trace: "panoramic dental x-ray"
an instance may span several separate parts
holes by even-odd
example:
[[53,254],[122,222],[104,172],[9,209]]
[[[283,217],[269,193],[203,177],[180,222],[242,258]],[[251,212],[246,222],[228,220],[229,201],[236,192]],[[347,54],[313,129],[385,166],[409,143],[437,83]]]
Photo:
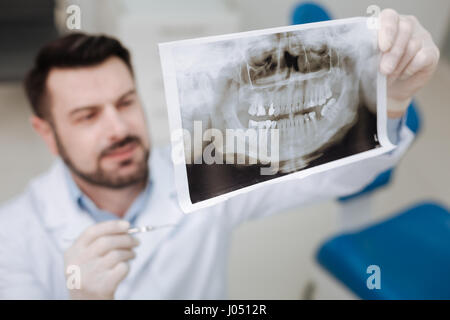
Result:
[[160,50],[172,135],[173,156],[180,187],[178,191],[188,203],[186,208],[204,200],[211,204],[226,198],[220,196],[249,191],[259,185],[291,174],[297,178],[386,152],[393,147],[386,138],[385,79],[377,71],[378,57],[376,34],[365,17],[263,30],[221,36],[179,41],[160,45]]

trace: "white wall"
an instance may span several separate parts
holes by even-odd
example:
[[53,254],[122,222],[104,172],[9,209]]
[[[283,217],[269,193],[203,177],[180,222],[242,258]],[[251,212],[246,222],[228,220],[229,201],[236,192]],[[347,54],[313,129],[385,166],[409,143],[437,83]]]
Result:
[[[426,1],[420,0],[380,0],[376,1],[370,0],[317,0],[316,2],[326,7],[335,19],[356,16],[365,16],[367,7],[373,4],[378,5],[381,9],[388,8],[392,8],[402,14],[410,14],[415,15],[430,32],[439,46],[443,43],[450,16],[450,1],[446,0],[430,0]],[[287,0],[266,1],[256,0],[231,0],[242,14],[242,29],[246,30],[279,26],[290,23],[290,13],[295,6],[303,1]]]
[[[290,23],[290,13],[295,6],[304,1],[292,0],[191,0],[187,1],[181,0],[133,0],[129,1],[121,0],[66,0],[56,0],[59,5],[64,8],[67,4],[79,4],[83,10],[82,14],[83,28],[88,31],[110,31],[115,14],[139,13],[143,14],[168,13],[180,13],[195,12],[199,14],[217,11],[233,10],[241,16],[240,31],[285,25]],[[443,42],[446,31],[449,26],[450,10],[450,0],[380,0],[376,1],[368,0],[316,0],[316,2],[325,6],[330,11],[334,18],[342,18],[366,15],[366,8],[370,5],[378,5],[381,9],[390,7],[403,14],[411,14],[416,16],[431,33],[440,46]]]

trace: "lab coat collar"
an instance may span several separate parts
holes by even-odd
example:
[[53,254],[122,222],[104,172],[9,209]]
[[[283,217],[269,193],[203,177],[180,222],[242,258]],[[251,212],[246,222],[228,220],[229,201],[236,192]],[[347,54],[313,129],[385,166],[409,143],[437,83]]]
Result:
[[42,176],[31,183],[31,196],[37,208],[37,213],[45,229],[54,239],[60,250],[65,251],[81,233],[84,229],[94,223],[93,219],[85,212],[79,210],[70,195],[69,189],[64,176],[64,165],[60,159],[57,159],[49,171]]

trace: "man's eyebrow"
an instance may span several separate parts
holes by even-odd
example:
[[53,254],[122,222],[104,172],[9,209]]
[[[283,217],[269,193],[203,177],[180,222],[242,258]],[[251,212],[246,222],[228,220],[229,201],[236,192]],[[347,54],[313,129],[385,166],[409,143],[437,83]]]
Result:
[[121,101],[122,100],[128,96],[136,93],[136,91],[133,87],[133,89],[131,89],[120,96],[117,100],[117,101]]
[[[73,116],[73,115],[83,111],[86,111],[98,108],[101,106],[97,105],[91,105],[89,106],[84,106],[78,107],[73,110],[69,112],[69,116]],[[118,102],[122,100],[128,96],[136,93],[136,89],[133,88],[123,94],[116,99],[116,102]]]
[[87,111],[98,108],[100,107],[96,105],[90,105],[92,106],[88,106],[78,107],[75,109],[69,112],[69,116],[72,116],[80,112],[85,111]]

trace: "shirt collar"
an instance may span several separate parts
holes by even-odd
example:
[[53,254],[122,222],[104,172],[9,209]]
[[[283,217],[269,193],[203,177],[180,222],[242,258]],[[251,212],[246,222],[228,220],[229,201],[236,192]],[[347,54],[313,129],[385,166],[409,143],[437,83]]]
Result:
[[[120,219],[115,214],[98,208],[92,200],[88,196],[84,194],[74,181],[69,169],[64,164],[64,174],[68,185],[71,198],[76,204],[78,208],[88,213],[97,222],[108,221],[106,220]],[[137,217],[146,207],[152,187],[152,182],[149,176],[149,178],[146,187],[133,202],[122,219],[129,221],[131,225],[133,225]]]

